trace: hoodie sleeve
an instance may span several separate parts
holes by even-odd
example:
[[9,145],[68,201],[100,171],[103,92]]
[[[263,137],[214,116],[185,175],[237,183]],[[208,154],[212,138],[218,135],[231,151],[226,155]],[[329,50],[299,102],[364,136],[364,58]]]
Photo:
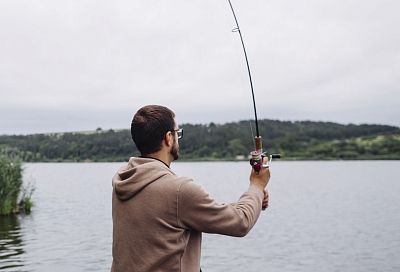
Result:
[[178,222],[182,227],[208,233],[215,233],[233,236],[244,236],[249,232],[256,222],[260,214],[262,208],[263,192],[254,186],[250,186],[248,190],[242,195],[236,203],[226,204],[219,204],[206,193],[199,185],[192,182],[186,182],[181,185],[178,194]]

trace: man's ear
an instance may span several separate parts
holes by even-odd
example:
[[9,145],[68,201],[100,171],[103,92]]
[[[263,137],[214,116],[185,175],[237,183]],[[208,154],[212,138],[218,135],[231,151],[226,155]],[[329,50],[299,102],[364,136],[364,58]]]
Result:
[[174,141],[174,139],[173,135],[171,131],[168,131],[165,135],[164,140],[167,147],[168,145],[168,147],[173,145]]

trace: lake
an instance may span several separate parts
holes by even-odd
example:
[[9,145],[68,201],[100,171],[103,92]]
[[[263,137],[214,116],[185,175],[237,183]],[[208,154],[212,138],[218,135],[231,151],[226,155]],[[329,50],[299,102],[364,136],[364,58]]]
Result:
[[[400,161],[328,161],[286,162],[274,162],[271,169],[272,176],[269,184],[270,207],[263,212],[256,225],[245,238],[237,238],[208,234],[203,237],[202,268],[204,272],[235,271],[277,271],[282,272],[297,271],[400,271]],[[111,207],[111,177],[122,163],[26,163],[24,167],[24,182],[34,183],[36,190],[33,196],[34,206],[31,214],[14,217],[0,217],[0,271],[58,271],[109,271],[111,264],[112,230]],[[219,202],[233,202],[247,189],[250,168],[247,162],[176,162],[171,168],[179,175],[192,177]]]

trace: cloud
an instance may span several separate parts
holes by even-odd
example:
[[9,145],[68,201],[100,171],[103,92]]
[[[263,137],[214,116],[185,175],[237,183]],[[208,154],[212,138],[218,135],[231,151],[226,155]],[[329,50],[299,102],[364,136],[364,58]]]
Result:
[[[238,35],[231,32],[235,22],[226,1],[114,1],[51,1],[5,0],[0,2],[0,84],[1,100],[0,133],[12,133],[20,131],[37,131],[40,123],[43,130],[53,131],[59,129],[56,119],[64,118],[71,121],[68,130],[92,129],[98,126],[115,127],[123,125],[117,122],[144,104],[166,104],[180,114],[183,122],[222,122],[253,118],[252,107],[247,75],[242,49]],[[399,96],[400,40],[398,33],[400,3],[396,1],[359,0],[345,1],[299,1],[287,0],[272,2],[258,0],[250,2],[233,1],[247,47],[253,78],[260,118],[328,120],[340,122],[400,124]],[[96,119],[99,113],[107,122]]]

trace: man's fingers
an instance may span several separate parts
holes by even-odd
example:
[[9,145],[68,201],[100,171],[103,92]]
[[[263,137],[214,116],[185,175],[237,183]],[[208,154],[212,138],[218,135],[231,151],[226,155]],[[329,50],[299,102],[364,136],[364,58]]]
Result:
[[268,189],[264,189],[264,196],[262,204],[262,210],[265,210],[269,205],[269,194],[267,190]]

